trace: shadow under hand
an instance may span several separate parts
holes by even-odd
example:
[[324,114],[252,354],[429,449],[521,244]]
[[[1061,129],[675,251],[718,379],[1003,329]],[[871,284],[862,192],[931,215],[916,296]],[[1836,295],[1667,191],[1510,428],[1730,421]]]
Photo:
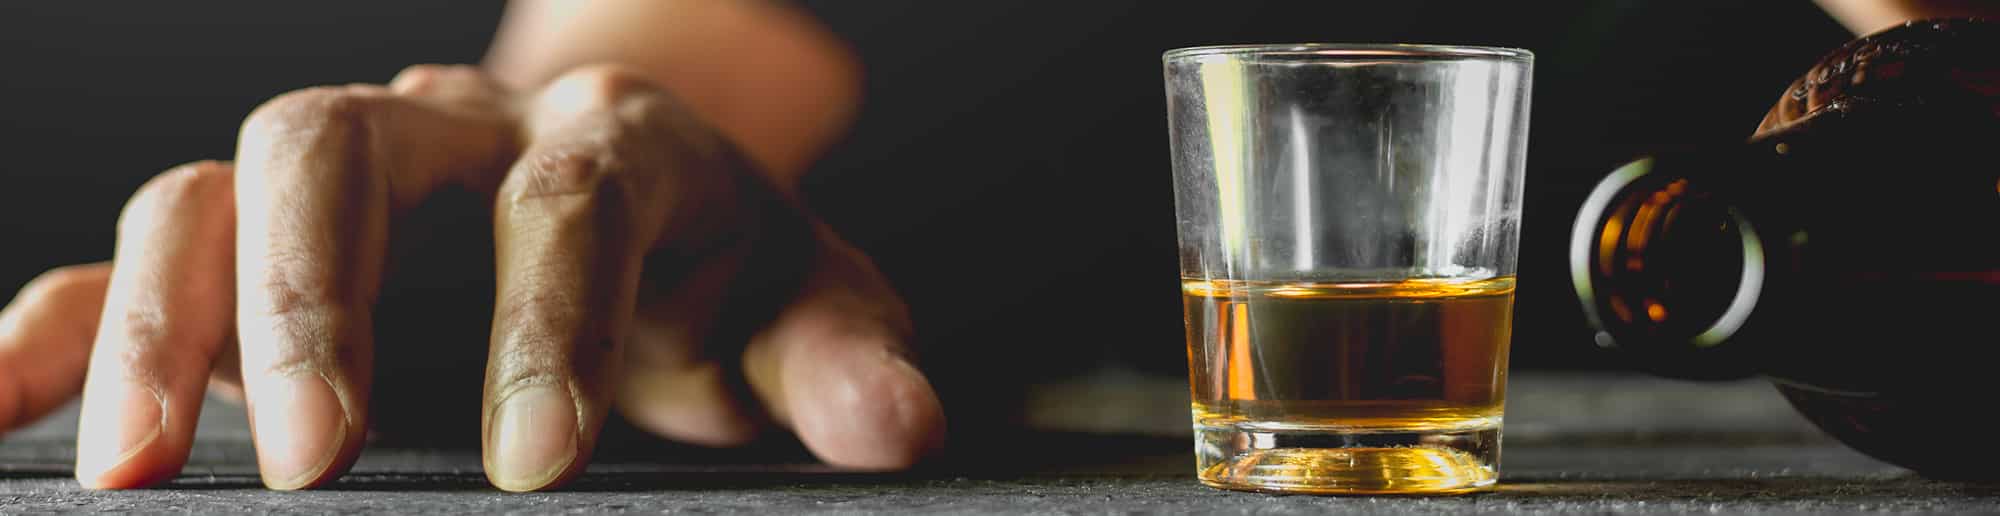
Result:
[[[938,457],[903,472],[866,472],[845,470],[821,464],[801,445],[789,436],[775,437],[739,449],[710,449],[667,442],[615,429],[605,435],[587,472],[557,492],[730,491],[789,487],[920,486],[964,480],[1015,480],[1040,477],[1192,477],[1193,467],[1185,438],[1063,432],[1003,432],[964,436]],[[460,447],[399,447],[375,445],[368,450],[350,473],[319,489],[329,491],[459,492],[494,490],[482,472],[478,450]],[[161,488],[195,490],[264,489],[253,465],[189,471]]]

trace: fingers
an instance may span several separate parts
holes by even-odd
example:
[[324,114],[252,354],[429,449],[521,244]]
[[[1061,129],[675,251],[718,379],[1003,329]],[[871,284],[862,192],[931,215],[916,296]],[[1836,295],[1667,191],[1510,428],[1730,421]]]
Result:
[[81,388],[91,347],[111,270],[109,262],[53,269],[24,285],[10,304],[0,311],[0,435],[38,420],[70,399]]
[[118,245],[87,374],[78,433],[76,479],[88,488],[136,488],[166,480],[177,473],[188,457],[209,371],[228,334],[233,304],[231,248],[227,244],[233,237],[232,176],[227,164],[205,162],[174,169],[154,178],[131,199],[120,218]]
[[[943,417],[937,398],[923,376],[902,356],[909,331],[903,305],[864,257],[820,227],[817,234],[783,195],[733,156],[711,131],[692,122],[642,81],[604,69],[590,69],[558,79],[540,96],[529,118],[536,143],[509,178],[495,215],[500,238],[502,306],[496,310],[495,352],[489,363],[488,472],[498,486],[518,490],[552,486],[581,469],[602,416],[603,382],[620,376],[599,362],[627,347],[633,373],[616,382],[619,402],[633,422],[664,435],[703,444],[724,445],[742,442],[754,433],[757,421],[745,413],[729,378],[731,366],[742,365],[750,387],[778,421],[792,426],[815,453],[835,465],[871,469],[905,468],[942,443]],[[775,323],[752,339],[748,330],[732,333],[737,341],[751,340],[741,361],[718,360],[716,347],[703,345],[732,338],[726,326],[746,314],[736,293],[761,288],[799,294],[792,304],[766,307],[760,314],[780,313]],[[628,324],[639,253],[681,257],[644,264],[650,280],[665,276],[671,293],[647,306],[637,322]],[[531,399],[548,406],[533,413],[561,415],[532,420],[514,418],[519,392],[549,392]],[[820,265],[801,294],[779,278],[816,260]],[[591,349],[597,331],[618,337]]]
[[906,357],[910,329],[907,311],[880,274],[862,254],[820,226],[818,264],[800,295],[769,327],[751,340],[744,359],[745,373],[754,391],[779,421],[789,424],[813,453],[832,465],[871,470],[905,468],[942,445],[945,425],[941,404],[927,380]]
[[213,361],[214,365],[210,372],[208,386],[209,394],[233,404],[242,404],[244,400],[240,366],[241,360],[233,334],[222,347]]
[[656,434],[689,443],[719,447],[747,443],[769,422],[741,375],[743,349],[752,336],[796,297],[814,263],[817,244],[813,228],[794,201],[747,169],[738,169],[735,205],[718,208],[726,214],[706,214],[695,219],[732,221],[734,231],[719,243],[706,243],[691,232],[676,232],[647,259],[636,330],[625,354],[627,371],[618,393],[618,408],[629,421]]
[[664,187],[663,172],[682,168],[675,150],[677,139],[643,122],[646,103],[659,101],[641,81],[612,71],[595,70],[560,78],[541,93],[528,121],[535,140],[502,184],[495,205],[498,289],[486,385],[485,460],[487,475],[497,487],[512,491],[537,490],[562,483],[584,469],[611,400],[610,390],[619,375],[614,361],[630,336],[641,260],[677,201]]
[[236,246],[237,322],[244,384],[261,474],[267,486],[280,490],[311,487],[339,475],[358,453],[365,422],[372,344],[372,307],[380,287],[390,217],[446,185],[478,183],[480,175],[513,154],[515,133],[504,120],[471,116],[430,103],[394,95],[382,88],[352,86],[305,90],[281,96],[258,108],[245,122],[239,144],[235,190],[238,219]]
[[[755,406],[740,397],[732,354],[738,354],[747,336],[715,323],[724,316],[722,306],[727,305],[733,281],[743,270],[748,247],[739,247],[692,267],[677,260],[649,260],[646,267],[653,276],[642,282],[641,307],[636,315],[634,331],[623,356],[625,372],[616,391],[616,407],[625,418],[639,428],[670,439],[704,446],[723,447],[745,444],[755,436],[761,426],[758,418],[747,408]],[[649,292],[658,299],[646,299]]]
[[389,91],[397,95],[421,99],[451,109],[467,111],[470,116],[482,111],[492,114],[502,114],[508,101],[505,88],[475,67],[463,65],[416,65],[403,70],[386,85]]

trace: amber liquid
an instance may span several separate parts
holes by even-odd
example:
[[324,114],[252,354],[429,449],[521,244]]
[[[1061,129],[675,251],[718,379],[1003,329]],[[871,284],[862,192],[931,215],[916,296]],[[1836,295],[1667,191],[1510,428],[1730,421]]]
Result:
[[1199,440],[1198,458],[1203,481],[1221,487],[1292,492],[1355,493],[1441,493],[1474,491],[1490,487],[1497,477],[1498,431],[1503,406],[1514,287],[1513,277],[1471,280],[1425,279],[1362,283],[1314,283],[1183,280],[1183,287],[1194,418]]

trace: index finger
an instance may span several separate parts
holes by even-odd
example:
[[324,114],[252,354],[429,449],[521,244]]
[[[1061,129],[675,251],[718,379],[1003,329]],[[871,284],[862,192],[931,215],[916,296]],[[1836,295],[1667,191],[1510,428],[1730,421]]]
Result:
[[246,120],[239,145],[236,197],[239,213],[236,248],[239,330],[243,378],[262,477],[272,489],[295,489],[313,486],[335,477],[358,453],[365,426],[372,350],[372,308],[380,288],[391,215],[412,206],[445,185],[479,183],[478,174],[512,155],[514,133],[507,121],[471,116],[394,94],[380,87],[351,86],[306,90],[282,96],[261,107]]

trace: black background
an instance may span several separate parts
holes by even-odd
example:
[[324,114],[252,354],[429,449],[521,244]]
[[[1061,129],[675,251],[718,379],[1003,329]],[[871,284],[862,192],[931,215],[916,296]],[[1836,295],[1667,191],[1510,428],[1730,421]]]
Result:
[[[1514,364],[1524,369],[1613,367],[1594,347],[1568,284],[1563,254],[1569,227],[1584,193],[1613,166],[1650,147],[1748,133],[1787,82],[1849,35],[1807,1],[1629,0],[1502,2],[1206,2],[1125,0],[966,2],[825,0],[804,3],[857,48],[868,69],[866,104],[855,131],[818,166],[806,189],[811,204],[874,256],[911,302],[932,373],[955,412],[974,410],[1011,381],[1074,373],[1109,364],[1165,376],[1185,375],[1159,54],[1169,48],[1203,44],[1306,41],[1463,43],[1524,47],[1537,54]],[[151,175],[181,162],[231,157],[237,123],[256,104],[286,90],[317,84],[385,81],[408,63],[479,61],[500,13],[498,2],[11,2],[0,8],[0,295],[50,267],[109,258],[117,213],[126,196]],[[384,320],[421,323],[431,312],[484,316],[491,294],[474,263],[458,276],[426,276],[409,289],[461,294],[455,304],[385,306],[404,313]],[[484,327],[462,332],[483,349]],[[451,265],[419,252],[408,262]],[[477,396],[477,377],[453,388]]]

